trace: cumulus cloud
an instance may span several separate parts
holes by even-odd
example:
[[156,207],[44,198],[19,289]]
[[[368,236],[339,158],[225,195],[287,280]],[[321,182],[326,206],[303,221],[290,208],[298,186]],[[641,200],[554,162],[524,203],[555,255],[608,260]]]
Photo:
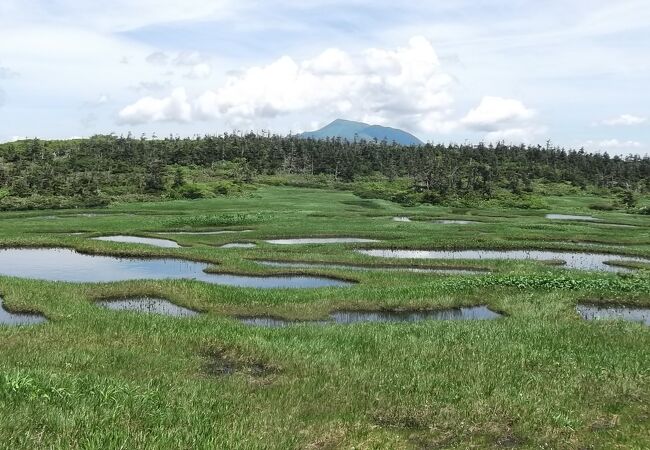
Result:
[[164,98],[144,97],[133,104],[126,107],[121,110],[118,115],[118,123],[125,124],[133,125],[152,122],[189,122],[192,118],[192,108],[188,100],[185,88],[177,88],[172,92],[170,96]]
[[172,75],[175,68],[185,68],[189,69],[184,73],[184,77],[192,79],[204,79],[209,77],[212,73],[212,67],[209,62],[209,58],[196,51],[181,51],[174,55],[161,51],[157,51],[150,54],[146,57],[146,61],[150,64],[168,69],[166,75]]
[[618,155],[623,156],[631,154],[643,154],[648,152],[648,147],[641,142],[636,140],[624,140],[613,138],[612,139],[596,140],[588,140],[580,145],[588,151],[600,153],[606,152],[612,155]]
[[[221,86],[203,93],[191,101],[187,117],[204,120],[221,118],[232,124],[248,126],[258,119],[266,119],[297,113],[348,117],[380,124],[393,124],[422,130],[433,131],[449,126],[448,118],[453,100],[450,90],[452,78],[442,70],[439,59],[431,43],[423,37],[413,37],[406,46],[395,49],[369,49],[352,55],[340,49],[329,49],[311,59],[297,61],[286,55],[264,66],[252,67],[240,72],[231,74]],[[170,120],[167,114],[135,115],[143,120]],[[194,65],[191,71],[196,75],[209,75],[208,68]],[[165,106],[164,99],[153,102],[149,97],[145,102],[148,108]],[[143,99],[126,108],[129,117],[138,104],[142,105]],[[193,55],[183,55],[182,61],[196,63]]]
[[610,126],[630,126],[643,124],[649,120],[645,117],[642,117],[629,114],[623,114],[619,116],[609,119],[603,120],[602,124]]
[[206,63],[200,63],[190,67],[190,70],[184,75],[188,78],[197,79],[201,79],[208,78],[212,73],[212,69],[210,65]]
[[586,147],[595,148],[593,147],[603,150],[623,150],[630,149],[628,150],[638,149],[643,147],[642,143],[632,140],[623,141],[616,139],[609,139],[607,140],[595,141],[591,140],[586,142]]
[[5,66],[0,66],[0,79],[9,79],[14,78],[18,76],[18,73],[10,68]]
[[470,111],[460,122],[472,130],[494,132],[507,128],[515,129],[518,127],[510,128],[514,125],[520,125],[527,122],[535,116],[535,112],[527,107],[519,100],[488,96],[483,98],[478,106]]
[[169,60],[169,56],[165,53],[160,51],[157,51],[150,54],[146,57],[146,61],[151,64],[156,65],[164,65],[168,64]]
[[489,142],[495,142],[504,141],[510,143],[530,143],[546,132],[546,128],[533,122],[536,115],[535,111],[527,107],[519,100],[492,96],[484,96],[478,106],[469,111],[458,123],[469,130],[486,133],[484,139]]

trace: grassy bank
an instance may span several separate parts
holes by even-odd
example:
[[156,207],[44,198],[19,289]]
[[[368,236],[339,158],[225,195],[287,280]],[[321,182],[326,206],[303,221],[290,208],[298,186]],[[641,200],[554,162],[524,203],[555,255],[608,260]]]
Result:
[[[346,288],[258,290],[206,284],[190,280],[140,281],[94,284],[57,283],[0,277],[0,294],[8,310],[42,312],[49,322],[27,327],[0,326],[0,442],[11,448],[508,448],[646,448],[650,446],[650,328],[627,322],[584,322],[575,312],[576,303],[586,301],[650,306],[650,278],[646,268],[627,274],[569,271],[558,266],[531,261],[434,261],[373,258],[352,251],[356,248],[450,249],[473,248],[573,250],[650,257],[650,218],[588,209],[597,198],[548,196],[549,210],[484,209],[478,210],[421,206],[410,208],[379,200],[361,199],[347,192],[290,188],[264,187],[247,197],[137,204],[118,204],[102,210],[47,211],[0,214],[0,244],[4,247],[66,247],[97,254],[183,258],[210,263],[213,271],[244,274],[311,274],[351,279],[359,283]],[[258,314],[297,319],[319,319],[336,309],[434,309],[484,304],[506,316],[496,321],[310,326],[268,329],[243,326],[232,316]],[[331,268],[307,269],[270,269],[253,260],[337,262],[355,265],[482,268],[490,271],[484,275],[455,276],[391,271],[353,271]],[[104,310],[93,304],[96,299],[147,295],[162,297],[204,314],[186,319]],[[310,237],[366,237],[380,242],[363,244],[284,246],[266,243],[267,238]],[[171,249],[96,241],[89,237],[123,234],[173,239],[184,247]],[[586,214],[603,219],[597,223],[547,220],[545,213]],[[204,235],[164,234],[165,231],[229,230],[237,233]],[[468,225],[434,225],[433,219],[460,219],[480,222]],[[228,242],[256,242],[253,249],[217,249]],[[411,217],[411,222],[393,222],[395,216]]]

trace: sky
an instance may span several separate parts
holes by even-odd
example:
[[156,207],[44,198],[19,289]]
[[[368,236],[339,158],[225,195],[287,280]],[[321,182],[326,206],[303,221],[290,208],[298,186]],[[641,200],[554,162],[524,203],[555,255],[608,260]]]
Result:
[[389,0],[41,0],[0,0],[0,143],[27,137],[66,138],[112,133],[154,136],[209,134],[249,131],[288,134],[317,129],[338,118],[402,128],[429,142],[493,142],[551,144],[612,154],[650,154],[650,0],[427,0],[404,2]]

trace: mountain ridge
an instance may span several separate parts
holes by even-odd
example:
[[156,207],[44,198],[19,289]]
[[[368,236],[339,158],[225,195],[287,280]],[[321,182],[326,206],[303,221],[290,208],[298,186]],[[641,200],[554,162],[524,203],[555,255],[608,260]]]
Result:
[[376,139],[380,141],[396,142],[398,144],[407,146],[424,144],[421,140],[412,134],[397,128],[387,127],[342,119],[337,119],[318,130],[303,133],[298,136],[308,139],[317,139],[338,138],[345,139],[349,141],[360,140],[372,141]]

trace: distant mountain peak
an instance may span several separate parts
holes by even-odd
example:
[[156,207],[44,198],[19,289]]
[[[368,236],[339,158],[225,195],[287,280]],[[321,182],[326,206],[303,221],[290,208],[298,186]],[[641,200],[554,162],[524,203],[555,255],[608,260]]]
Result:
[[307,139],[309,138],[316,139],[339,138],[350,141],[359,140],[373,141],[373,140],[393,142],[406,146],[415,145],[421,145],[424,143],[415,136],[405,131],[395,128],[367,124],[362,122],[353,121],[339,118],[322,128],[315,131],[302,133],[300,136]]

